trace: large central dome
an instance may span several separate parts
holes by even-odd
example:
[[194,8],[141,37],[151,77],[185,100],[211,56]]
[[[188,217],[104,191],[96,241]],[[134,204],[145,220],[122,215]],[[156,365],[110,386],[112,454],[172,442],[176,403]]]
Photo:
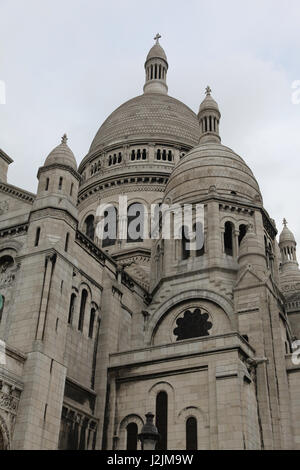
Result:
[[90,148],[90,154],[96,152],[100,147],[133,141],[158,140],[169,141],[173,143],[181,143],[185,145],[193,146],[197,145],[199,138],[199,124],[196,114],[184,104],[178,100],[162,93],[146,93],[128,101],[115,110],[106,120],[100,128],[93,141]]

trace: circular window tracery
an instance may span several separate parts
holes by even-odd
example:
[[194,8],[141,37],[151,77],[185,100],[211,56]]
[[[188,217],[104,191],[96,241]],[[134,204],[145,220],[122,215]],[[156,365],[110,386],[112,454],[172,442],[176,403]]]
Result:
[[180,314],[176,321],[176,327],[173,331],[173,335],[177,336],[176,341],[195,338],[199,337],[208,336],[209,332],[213,325],[211,321],[208,321],[210,317],[208,313],[204,308],[196,307],[194,308],[189,308]]

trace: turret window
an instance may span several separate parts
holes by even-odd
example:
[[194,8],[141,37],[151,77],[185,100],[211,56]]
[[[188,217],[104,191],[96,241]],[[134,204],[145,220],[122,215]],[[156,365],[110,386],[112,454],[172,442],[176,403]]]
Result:
[[102,238],[102,247],[104,248],[106,247],[115,245],[117,237],[118,225],[118,216],[117,209],[113,206],[109,206],[105,212],[104,210],[104,224]]
[[161,149],[157,149],[156,152],[156,160],[171,161],[173,161],[173,153],[171,150]]
[[85,234],[92,240],[94,240],[95,227],[94,226],[94,217],[93,215],[89,215],[85,220]]
[[127,439],[126,446],[126,450],[137,450],[138,436],[138,428],[136,423],[133,422],[128,424],[126,429],[127,433]]
[[69,244],[69,233],[66,234],[65,245],[65,252],[69,251],[68,250]]
[[58,189],[61,190],[62,190],[63,182],[63,178],[61,177],[59,178],[59,182]]
[[0,322],[1,324],[3,313],[5,301],[5,297],[1,294],[0,295]]
[[35,246],[36,248],[39,244],[41,230],[39,226],[36,230],[35,243],[34,247]]
[[95,308],[92,308],[90,314],[89,332],[89,338],[93,338],[94,324],[95,320],[95,316],[96,312]]
[[68,319],[68,323],[71,324],[73,324],[72,323],[74,312],[76,298],[76,294],[72,293],[70,301],[69,310]]
[[189,247],[190,241],[188,236],[186,233],[188,229],[187,227],[183,226],[182,229],[182,241],[181,239],[182,245],[182,259],[185,260],[189,258],[191,253]]
[[156,449],[159,450],[167,450],[167,445],[168,423],[168,396],[166,392],[162,391],[157,394],[156,400],[156,424],[158,431],[160,435],[160,439],[157,444]]
[[238,241],[239,245],[240,245],[243,239],[246,234],[247,230],[247,226],[244,224],[243,224],[239,226],[239,232]]
[[189,417],[186,422],[186,450],[197,450],[198,446],[197,429],[197,421],[195,417]]
[[49,187],[49,178],[47,178],[46,181],[45,187],[45,191],[48,191]]
[[144,208],[143,204],[133,203],[128,207],[127,216],[127,242],[142,242],[144,234]]
[[71,182],[70,192],[70,196],[72,196],[74,184],[72,183]]
[[131,161],[135,161],[135,160],[139,161],[142,160],[146,160],[147,156],[147,150],[145,149],[133,149],[131,152]]
[[227,222],[225,223],[224,242],[224,250],[226,255],[233,256],[233,225],[231,222]]
[[87,291],[84,289],[83,289],[81,297],[80,311],[78,325],[78,329],[79,331],[83,331],[84,320],[86,304],[88,295]]

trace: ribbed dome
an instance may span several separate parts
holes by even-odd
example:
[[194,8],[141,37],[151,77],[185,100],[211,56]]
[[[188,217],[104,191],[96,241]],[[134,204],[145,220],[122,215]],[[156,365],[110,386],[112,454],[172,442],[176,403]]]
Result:
[[89,154],[93,153],[103,146],[137,140],[142,141],[161,139],[167,142],[179,143],[193,146],[197,145],[199,138],[199,124],[196,114],[189,108],[180,101],[165,94],[151,93],[147,93],[129,100],[114,111],[106,120],[100,128],[95,137],[90,148]]
[[279,242],[280,243],[287,242],[291,242],[295,243],[295,238],[292,232],[287,228],[289,227],[285,226],[284,227],[280,235]]
[[217,103],[212,97],[210,94],[207,94],[207,95],[200,105],[199,112],[203,111],[207,109],[214,109],[218,111],[219,111],[219,108]]
[[73,153],[67,144],[67,137],[63,135],[62,142],[62,143],[52,150],[48,156],[45,161],[44,166],[48,166],[56,163],[65,165],[69,166],[75,170],[77,170],[77,165],[75,157]]
[[234,153],[230,148],[226,147],[221,144],[213,142],[199,145],[190,151],[175,167],[171,175],[165,191],[165,198],[170,198],[172,203],[181,202],[188,202],[197,198],[207,195],[209,191],[216,191],[216,193],[224,196],[236,197],[247,202],[261,202],[262,200],[258,184],[252,172],[241,157]]
[[161,44],[155,44],[150,50],[147,56],[146,61],[147,61],[150,59],[156,58],[160,58],[166,61],[167,63],[167,57],[164,50],[160,45]]

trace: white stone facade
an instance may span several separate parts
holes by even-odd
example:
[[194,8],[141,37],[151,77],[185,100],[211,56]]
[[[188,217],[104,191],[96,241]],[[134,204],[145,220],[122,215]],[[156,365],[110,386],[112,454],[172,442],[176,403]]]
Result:
[[[134,449],[147,412],[153,412],[161,435],[160,447],[171,449],[300,449],[300,365],[293,359],[293,342],[300,337],[300,275],[296,254],[296,241],[285,223],[278,244],[276,226],[265,209],[258,184],[251,170],[242,158],[221,143],[219,128],[221,114],[209,88],[197,115],[182,103],[167,94],[168,61],[157,37],[145,63],[146,81],[143,94],[120,106],[101,126],[88,153],[78,167],[64,135],[61,144],[51,152],[38,172],[38,194],[32,194],[7,182],[7,168],[13,160],[0,150],[0,338],[5,346],[5,359],[0,366],[0,449]],[[117,237],[104,245],[95,230],[99,220],[97,209],[100,204],[111,204],[117,211],[118,228],[124,224],[118,208],[119,195],[127,196],[128,204],[142,204],[150,215],[151,204],[202,204],[204,208],[204,248],[187,253],[183,239],[164,240],[160,228],[156,239],[131,240]]]

